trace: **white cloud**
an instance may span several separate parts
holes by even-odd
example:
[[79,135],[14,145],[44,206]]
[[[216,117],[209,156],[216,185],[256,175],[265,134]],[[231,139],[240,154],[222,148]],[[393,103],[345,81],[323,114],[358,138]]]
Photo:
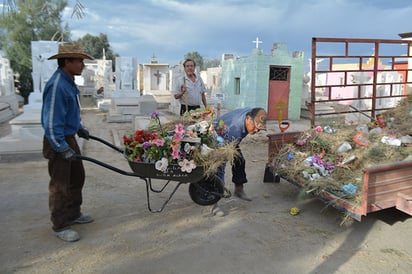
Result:
[[397,33],[412,31],[406,29],[409,25],[409,16],[412,12],[412,5],[406,0],[393,1],[373,0],[304,0],[259,0],[255,1],[227,0],[180,1],[174,0],[128,1],[124,0],[112,1],[105,0],[95,1],[81,1],[86,9],[86,16],[80,20],[70,17],[75,1],[70,0],[64,16],[71,28],[76,39],[87,33],[95,35],[102,33],[108,34],[109,41],[115,51],[122,55],[136,55],[140,59],[149,59],[155,53],[161,62],[179,62],[188,51],[196,51],[208,58],[220,58],[222,53],[230,52],[239,55],[248,55],[254,46],[252,42],[257,36],[264,41],[260,46],[268,54],[274,42],[286,43],[290,50],[305,50],[305,56],[310,56],[311,37],[356,37],[398,39]]

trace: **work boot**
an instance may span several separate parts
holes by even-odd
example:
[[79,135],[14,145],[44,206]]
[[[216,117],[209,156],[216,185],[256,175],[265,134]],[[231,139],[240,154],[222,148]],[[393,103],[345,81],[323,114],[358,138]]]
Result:
[[80,238],[79,234],[74,230],[69,228],[58,232],[54,232],[55,235],[60,239],[67,242],[74,242],[79,240]]
[[235,185],[235,187],[234,196],[235,196],[243,200],[248,201],[252,201],[252,199],[248,197],[245,193],[243,188],[243,184],[239,184],[241,185]]
[[95,220],[89,215],[85,215],[81,214],[80,217],[79,217],[71,222],[71,225],[76,224],[84,224],[93,222]]

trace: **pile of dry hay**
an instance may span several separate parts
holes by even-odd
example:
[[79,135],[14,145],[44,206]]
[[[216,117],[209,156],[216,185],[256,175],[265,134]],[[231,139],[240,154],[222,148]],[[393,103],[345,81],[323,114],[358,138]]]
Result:
[[[381,113],[386,123],[382,133],[365,135],[368,141],[368,146],[362,146],[354,142],[354,136],[359,133],[358,126],[342,124],[321,124],[316,128],[303,132],[293,144],[284,144],[279,153],[274,158],[272,163],[276,171],[287,178],[298,182],[303,185],[302,192],[315,194],[324,190],[351,201],[355,204],[360,204],[362,195],[363,169],[382,164],[405,160],[408,156],[412,155],[412,145],[395,146],[381,143],[382,136],[389,136],[396,138],[407,135],[412,135],[412,117],[410,113],[412,109],[412,95],[400,102],[398,106],[385,113]],[[307,176],[318,171],[311,166],[304,165],[305,160],[315,155],[321,157],[321,161],[328,167],[334,167],[330,174],[313,179]],[[357,186],[356,194],[343,191],[342,186],[349,184]],[[338,149],[344,142],[348,142],[353,149],[338,154]],[[327,133],[323,129],[328,126],[334,129],[334,133]],[[367,125],[369,129],[379,126],[374,121]]]

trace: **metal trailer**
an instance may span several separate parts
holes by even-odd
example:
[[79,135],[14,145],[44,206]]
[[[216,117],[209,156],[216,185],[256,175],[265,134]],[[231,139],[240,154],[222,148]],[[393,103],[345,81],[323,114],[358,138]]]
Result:
[[[366,216],[369,213],[378,211],[393,207],[412,216],[412,161],[398,161],[391,163],[378,165],[367,168],[363,171],[363,179],[361,187],[361,201],[355,204],[354,202],[340,197],[330,192],[323,190],[315,195],[319,199],[346,213],[355,220],[361,221],[362,216]],[[273,158],[284,144],[292,143],[302,132],[289,132],[287,133],[269,134],[268,151],[268,165],[269,169]],[[278,175],[299,188],[304,187],[304,182],[289,177],[283,174]],[[276,173],[275,168],[271,172]]]

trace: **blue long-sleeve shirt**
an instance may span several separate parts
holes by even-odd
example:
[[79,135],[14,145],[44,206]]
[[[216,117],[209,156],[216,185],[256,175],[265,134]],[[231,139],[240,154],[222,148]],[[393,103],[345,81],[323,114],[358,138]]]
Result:
[[55,151],[60,152],[68,148],[69,146],[65,140],[65,136],[76,134],[81,127],[79,98],[80,92],[75,83],[73,78],[71,77],[61,69],[57,69],[45,86],[43,94],[43,102],[41,116],[41,121],[45,136],[49,141],[52,147]]
[[226,142],[236,141],[238,145],[244,137],[245,138],[248,134],[245,126],[245,122],[246,114],[252,110],[252,108],[247,107],[245,108],[237,109],[227,113],[218,118],[215,119],[215,125],[217,125],[222,119],[227,128],[227,130],[223,136]]

